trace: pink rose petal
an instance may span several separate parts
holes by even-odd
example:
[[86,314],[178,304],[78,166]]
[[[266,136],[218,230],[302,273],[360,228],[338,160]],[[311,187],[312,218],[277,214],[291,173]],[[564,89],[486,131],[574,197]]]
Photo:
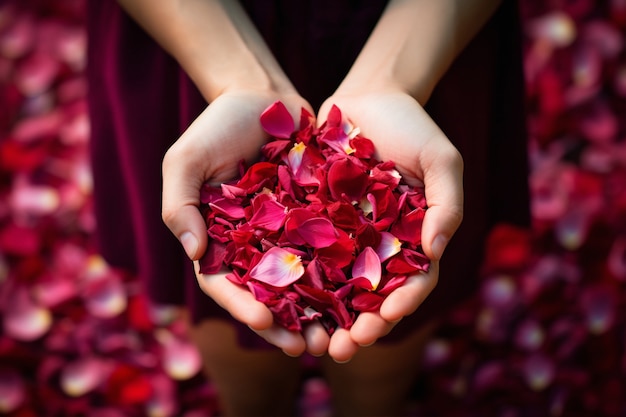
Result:
[[229,199],[223,198],[214,201],[208,205],[217,212],[223,215],[227,218],[236,220],[245,217],[245,211],[241,204],[236,201]]
[[8,336],[16,340],[25,341],[33,341],[38,339],[45,335],[50,329],[52,325],[52,314],[48,309],[34,303],[25,288],[15,290],[13,295],[4,311],[4,330]]
[[25,401],[27,397],[26,386],[25,382],[17,372],[9,370],[0,370],[0,413],[9,414],[19,408]]
[[197,346],[188,341],[180,340],[172,335],[162,338],[163,352],[163,368],[168,375],[175,380],[180,381],[188,380],[200,372],[202,365],[202,360]]
[[352,269],[352,273],[353,277],[358,278],[362,277],[367,279],[370,283],[373,290],[375,290],[380,282],[382,273],[382,268],[380,259],[372,247],[367,247],[357,256]]
[[381,262],[385,261],[401,251],[402,244],[398,238],[392,234],[388,232],[381,232],[381,239],[380,243],[376,249],[376,253],[377,253],[379,257]]
[[283,248],[275,247],[268,250],[263,256],[259,262],[250,272],[250,277],[276,287],[285,287],[297,281],[304,273],[304,268],[300,256]]
[[67,364],[61,371],[60,382],[61,387],[66,394],[72,397],[77,397],[82,396],[92,391],[105,381],[109,371],[108,367],[102,359],[90,356],[86,356]]

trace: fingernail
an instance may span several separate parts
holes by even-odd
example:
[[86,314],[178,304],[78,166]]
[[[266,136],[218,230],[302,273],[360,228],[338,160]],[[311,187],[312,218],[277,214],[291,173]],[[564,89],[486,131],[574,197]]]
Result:
[[194,235],[190,232],[185,232],[180,236],[180,241],[187,255],[191,259],[195,259],[195,257],[198,245],[198,242]]
[[448,240],[445,236],[441,235],[437,235],[433,241],[431,247],[431,249],[436,260],[439,260],[442,256],[448,242]]

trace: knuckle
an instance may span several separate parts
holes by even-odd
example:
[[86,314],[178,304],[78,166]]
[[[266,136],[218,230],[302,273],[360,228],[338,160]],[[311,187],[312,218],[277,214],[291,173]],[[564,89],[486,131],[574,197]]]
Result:
[[163,171],[166,171],[168,167],[174,166],[184,155],[184,149],[180,146],[180,142],[176,142],[165,152],[162,162]]
[[463,206],[461,205],[456,205],[448,207],[448,209],[450,218],[452,219],[457,228],[462,222],[464,217],[464,213]]
[[463,170],[464,161],[462,156],[460,152],[456,147],[451,145],[452,146],[447,147],[445,151],[443,152],[442,157],[446,164],[461,171]]
[[170,225],[173,223],[176,216],[176,212],[177,212],[174,208],[164,207],[163,207],[161,212],[161,216],[163,221],[166,225]]

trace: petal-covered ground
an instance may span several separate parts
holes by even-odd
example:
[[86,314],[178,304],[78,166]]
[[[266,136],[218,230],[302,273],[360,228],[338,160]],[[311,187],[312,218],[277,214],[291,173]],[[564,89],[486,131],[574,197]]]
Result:
[[[625,0],[521,1],[524,23],[533,224],[528,231],[500,224],[487,241],[480,293],[449,315],[426,349],[425,363],[416,387],[414,415],[468,416],[626,416],[626,120],[626,4]],[[150,305],[139,290],[133,276],[109,267],[97,253],[91,238],[95,225],[91,209],[91,183],[87,154],[89,123],[85,109],[85,35],[82,16],[84,0],[50,2],[9,0],[0,4],[0,320],[0,416],[205,416],[219,413],[211,383],[201,378],[199,354],[185,337],[184,323],[171,308]],[[328,388],[320,378],[307,378],[300,405],[302,416],[330,415]],[[288,162],[295,167],[303,162],[296,149]]]

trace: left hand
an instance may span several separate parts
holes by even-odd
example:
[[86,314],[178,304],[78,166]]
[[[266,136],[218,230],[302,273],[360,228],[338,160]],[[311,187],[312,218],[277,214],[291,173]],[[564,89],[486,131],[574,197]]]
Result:
[[397,169],[409,185],[424,186],[428,207],[422,226],[422,248],[431,261],[430,271],[410,276],[404,285],[390,294],[383,303],[379,311],[360,314],[350,330],[339,329],[333,334],[329,343],[328,352],[338,362],[348,361],[361,347],[373,344],[377,339],[389,333],[402,318],[414,312],[435,287],[438,279],[439,261],[447,243],[461,223],[463,212],[463,194],[462,181],[463,161],[458,151],[415,99],[406,93],[389,89],[359,94],[336,94],[325,101],[318,115],[318,124],[323,123],[332,105],[337,105],[345,118],[361,129],[361,134],[374,142],[379,160],[394,160]]

